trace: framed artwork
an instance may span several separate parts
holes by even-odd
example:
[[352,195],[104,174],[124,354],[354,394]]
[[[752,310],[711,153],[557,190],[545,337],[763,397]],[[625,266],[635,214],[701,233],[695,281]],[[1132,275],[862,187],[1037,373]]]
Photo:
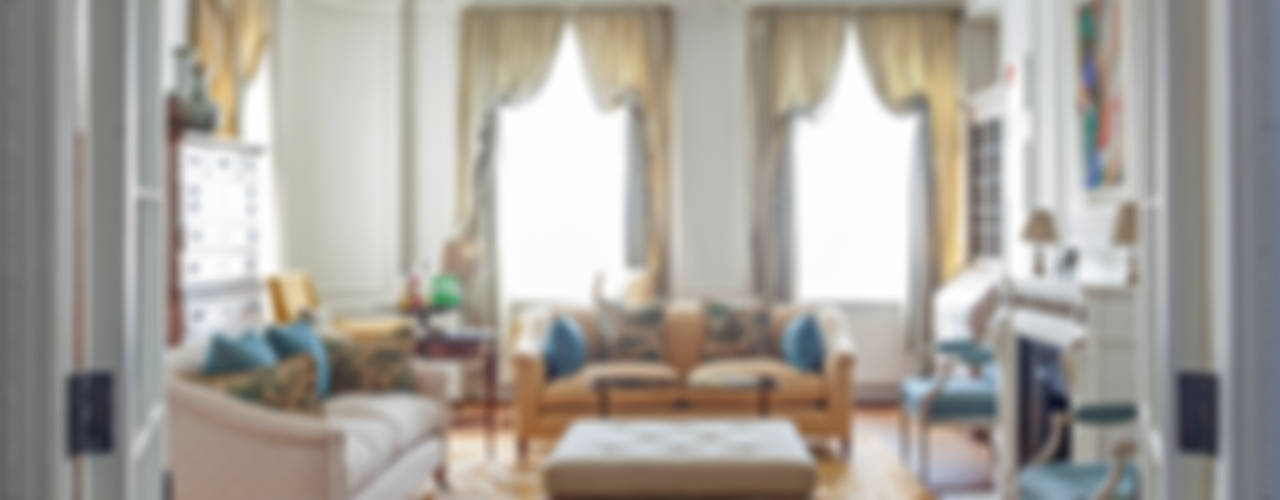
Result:
[[1079,6],[1076,17],[1078,68],[1076,103],[1079,121],[1084,188],[1091,194],[1123,187],[1127,171],[1124,162],[1123,124],[1124,98],[1123,92],[1121,12],[1119,0],[1087,0]]

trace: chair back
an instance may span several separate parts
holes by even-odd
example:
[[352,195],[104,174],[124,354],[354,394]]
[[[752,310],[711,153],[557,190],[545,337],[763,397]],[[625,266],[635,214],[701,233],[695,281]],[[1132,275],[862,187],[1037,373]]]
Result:
[[295,320],[301,314],[309,310],[313,310],[320,305],[312,281],[308,273],[300,271],[291,271],[270,276],[267,281],[272,304],[273,318],[274,323],[289,323]]

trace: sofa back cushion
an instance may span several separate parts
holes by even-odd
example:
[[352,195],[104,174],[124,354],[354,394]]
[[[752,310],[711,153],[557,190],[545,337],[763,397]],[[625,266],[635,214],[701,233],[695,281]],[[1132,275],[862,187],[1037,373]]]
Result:
[[769,333],[769,314],[765,308],[756,304],[739,305],[717,300],[707,300],[703,308],[705,317],[706,333],[701,356],[705,360],[739,359],[767,355],[770,351],[771,337]]
[[260,368],[231,374],[201,377],[193,376],[194,380],[208,386],[242,400],[284,411],[308,413],[319,413],[321,409],[319,396],[316,391],[316,365],[314,357],[304,354],[299,354],[278,363]]
[[637,307],[630,307],[619,304],[599,302],[599,326],[602,349],[599,357],[612,361],[626,360],[643,361],[662,361],[664,357],[663,352],[663,320],[665,309],[662,303]]
[[[662,328],[662,360],[674,368],[682,376],[686,376],[702,363],[706,331],[706,318],[703,299],[684,299],[666,302]],[[591,306],[563,306],[552,309],[552,317],[563,315],[570,317],[581,327],[588,347],[589,358],[588,363],[599,360],[601,344],[597,309]],[[781,339],[784,328],[791,320],[799,315],[813,312],[811,307],[791,305],[774,306],[769,309],[768,349],[767,356],[781,357]]]
[[279,360],[277,355],[263,335],[257,332],[248,331],[238,337],[232,337],[220,334],[214,336],[205,355],[202,372],[207,376],[222,375],[266,368],[272,366]]

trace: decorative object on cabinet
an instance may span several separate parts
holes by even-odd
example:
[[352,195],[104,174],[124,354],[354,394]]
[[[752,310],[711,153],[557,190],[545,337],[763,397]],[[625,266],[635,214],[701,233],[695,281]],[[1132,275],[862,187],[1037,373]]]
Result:
[[1059,278],[1069,280],[1075,277],[1079,259],[1079,250],[1073,247],[1069,247],[1064,249],[1058,259],[1056,269]]
[[1058,243],[1058,233],[1053,216],[1047,209],[1039,208],[1033,210],[1023,229],[1022,236],[1023,240],[1037,247],[1034,260],[1034,275],[1041,278],[1045,274],[1044,247]]
[[178,71],[178,85],[173,94],[177,102],[180,127],[186,129],[207,132],[211,132],[217,128],[219,113],[217,106],[209,97],[204,68],[198,63],[191,47],[182,45],[176,49],[174,54]]
[[1127,282],[1132,285],[1137,283],[1137,260],[1135,248],[1138,241],[1137,220],[1137,204],[1131,200],[1120,205],[1117,212],[1112,237],[1113,244],[1126,250],[1128,254],[1128,261]]
[[261,147],[181,130],[180,105],[171,100],[169,158],[170,166],[169,185],[171,237],[169,296],[171,318],[169,344],[176,345],[193,339],[202,339],[218,331],[235,332],[260,323],[263,318],[260,301],[262,290],[262,270],[259,263],[263,253],[262,222],[263,215]]

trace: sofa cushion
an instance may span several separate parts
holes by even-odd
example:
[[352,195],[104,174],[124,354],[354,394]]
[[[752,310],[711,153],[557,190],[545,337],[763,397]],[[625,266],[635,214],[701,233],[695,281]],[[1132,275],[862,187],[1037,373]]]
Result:
[[289,325],[277,325],[268,329],[265,336],[276,354],[282,359],[299,354],[305,354],[310,356],[315,360],[316,372],[317,396],[323,399],[328,395],[331,377],[328,359],[324,345],[315,329],[310,323],[303,321],[297,321]]
[[678,388],[679,377],[673,368],[661,362],[651,361],[608,361],[588,364],[575,375],[550,382],[543,388],[542,401],[543,405],[554,407],[558,406],[583,407],[597,404],[595,382],[602,377],[617,376],[651,379],[660,384],[671,384],[670,388],[648,388],[641,390],[621,390],[611,393],[611,398],[620,405],[633,404],[673,404],[680,398],[681,392]]
[[390,426],[394,435],[395,449],[400,450],[429,435],[442,432],[447,424],[447,414],[439,402],[411,394],[397,393],[348,393],[331,398],[324,405],[326,415],[347,418],[367,418],[381,421]]
[[344,442],[343,459],[345,467],[348,491],[354,491],[369,480],[390,461],[396,452],[395,434],[389,423],[378,419],[358,416],[328,415],[325,420],[341,432]]
[[655,304],[637,308],[601,301],[599,305],[601,342],[603,348],[600,358],[608,360],[662,360],[662,335],[664,308],[662,304]]
[[379,392],[392,391],[415,392],[416,386],[411,370],[413,339],[406,336],[367,340],[324,339],[325,348],[330,361],[331,375],[331,393],[335,394],[347,392]]
[[[946,384],[931,405],[928,417],[933,421],[962,420],[980,418],[994,418],[996,411],[996,397],[997,389],[993,381],[983,377],[969,377],[953,376],[947,380]],[[912,415],[918,415],[924,398],[936,383],[936,378],[916,376],[905,379],[901,384],[901,398],[905,410]]]
[[254,332],[246,332],[238,338],[234,338],[220,334],[215,335],[205,353],[202,373],[207,376],[222,375],[266,368],[276,363],[279,359],[275,352],[261,334]]
[[702,358],[707,360],[731,358],[741,358],[762,355],[769,352],[769,317],[766,309],[759,306],[735,306],[719,301],[708,301],[704,307],[706,333],[702,351]]
[[[690,381],[702,378],[729,377],[745,375],[769,376],[774,379],[775,389],[770,396],[771,400],[778,402],[816,402],[826,398],[826,385],[824,379],[818,374],[800,372],[781,360],[764,357],[706,362],[696,367],[689,375]],[[752,391],[728,391],[711,388],[695,388],[689,389],[687,394],[692,404],[706,403],[720,401],[754,401],[755,395]]]
[[319,413],[320,404],[316,389],[316,365],[314,359],[305,355],[298,355],[273,365],[251,371],[208,377],[193,377],[199,382],[243,400],[263,405],[277,410],[310,413]]
[[821,372],[823,364],[825,348],[823,334],[815,316],[811,314],[805,314],[791,320],[784,331],[781,344],[781,349],[784,359],[793,367],[801,371],[814,372]]
[[587,349],[585,337],[580,326],[568,316],[558,316],[552,323],[543,340],[542,351],[544,360],[547,370],[547,378],[551,380],[572,375],[580,370],[586,361]]

